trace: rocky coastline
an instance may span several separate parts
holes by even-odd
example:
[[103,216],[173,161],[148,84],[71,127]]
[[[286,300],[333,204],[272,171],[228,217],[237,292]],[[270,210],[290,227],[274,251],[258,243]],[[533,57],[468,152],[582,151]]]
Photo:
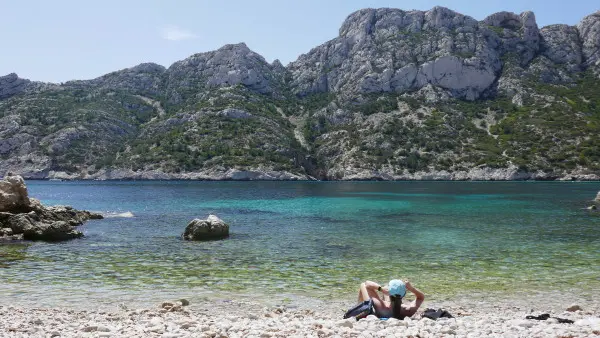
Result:
[[7,175],[0,183],[0,241],[29,240],[59,241],[83,237],[83,233],[75,228],[88,220],[104,218],[99,214],[77,210],[69,206],[56,206],[46,207],[37,199],[29,198],[25,182],[21,176]]
[[333,181],[600,181],[600,173],[593,172],[583,169],[577,169],[569,172],[555,173],[549,173],[541,171],[531,172],[523,171],[515,166],[505,168],[498,168],[480,167],[456,171],[438,170],[410,172],[406,170],[398,174],[394,168],[384,168],[380,170],[373,170],[350,168],[343,171],[332,171],[327,177],[315,177],[305,174],[293,173],[285,171],[255,170],[240,170],[234,169],[215,171],[168,173],[156,170],[142,171],[134,171],[130,169],[101,170],[92,174],[74,174],[58,171],[52,171],[41,173],[28,173],[23,175],[26,179],[51,180],[96,180],[100,181],[123,180],[186,180],[209,181],[314,181],[322,180]]

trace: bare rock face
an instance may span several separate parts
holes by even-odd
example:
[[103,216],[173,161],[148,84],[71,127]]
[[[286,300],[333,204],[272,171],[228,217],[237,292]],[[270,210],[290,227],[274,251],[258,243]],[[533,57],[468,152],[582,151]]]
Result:
[[27,189],[21,176],[6,176],[0,183],[0,240],[35,240],[58,241],[82,237],[83,233],[77,230],[77,226],[90,219],[101,219],[102,215],[76,210],[69,206],[44,207],[38,200],[28,197]]
[[341,27],[339,36],[303,55],[288,67],[292,75],[293,91],[300,95],[329,91],[350,95],[354,94],[391,92],[402,93],[421,89],[429,84],[448,90],[455,97],[474,100],[480,97],[484,91],[492,85],[501,69],[500,55],[496,49],[499,42],[485,26],[481,26],[476,20],[442,7],[436,7],[429,11],[405,11],[397,9],[367,9],[356,12],[349,16]]
[[0,76],[0,99],[4,99],[20,93],[24,91],[31,82],[31,81],[24,79],[19,78],[16,73],[12,73],[5,76]]
[[229,236],[229,225],[215,215],[210,215],[206,220],[194,219],[188,224],[183,235],[183,240],[194,240],[194,241],[222,239]]
[[432,84],[439,87],[450,90],[457,96],[462,97],[468,100],[474,100],[493,83],[496,77],[494,70],[486,66],[480,60],[467,61],[454,56],[443,56],[433,61],[423,64],[417,77],[417,86],[422,88],[428,84]]
[[532,62],[530,67],[529,72],[538,74],[538,77],[542,82],[555,84],[570,83],[574,82],[573,74],[582,71],[583,56],[581,44],[579,38],[579,34],[576,27],[561,24],[546,26],[540,30],[541,41],[540,46],[540,56]]
[[179,103],[185,99],[186,92],[181,89],[188,91],[193,90],[200,92],[214,88],[234,86],[239,84],[259,93],[264,94],[276,94],[279,78],[277,74],[285,70],[278,63],[268,64],[263,57],[249,49],[244,43],[227,45],[215,51],[196,54],[184,60],[175,63],[167,70],[168,82],[167,95],[171,103]]
[[75,81],[69,81],[64,85],[69,88],[84,88],[89,87],[125,90],[140,94],[149,95],[160,95],[162,90],[163,82],[163,77],[167,69],[160,65],[152,63],[143,63],[136,66],[113,72],[91,80]]
[[541,44],[541,54],[545,56],[556,64],[566,64],[574,67],[578,67],[581,65],[583,57],[582,50],[579,40],[579,34],[576,27],[562,24],[557,24],[544,27],[539,31],[542,39]]
[[482,23],[498,31],[498,35],[501,41],[500,49],[502,54],[514,53],[518,56],[521,66],[527,65],[535,56],[539,50],[539,45],[540,39],[539,32],[534,13],[527,11],[518,15],[514,13],[506,12],[501,12],[493,14],[484,19]]
[[592,66],[597,64],[600,60],[600,11],[599,11],[584,18],[577,26],[583,44],[583,48],[582,50],[584,59],[587,65]]

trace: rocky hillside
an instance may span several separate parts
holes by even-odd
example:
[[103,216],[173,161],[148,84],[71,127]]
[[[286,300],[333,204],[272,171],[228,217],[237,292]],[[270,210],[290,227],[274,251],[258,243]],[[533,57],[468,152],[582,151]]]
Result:
[[10,171],[28,178],[112,179],[482,179],[600,179],[600,63],[600,12],[585,17],[577,26],[555,25],[539,28],[533,13],[496,13],[480,21],[439,6],[424,12],[393,9],[366,9],[350,14],[340,29],[339,36],[308,52],[286,67],[277,61],[271,64],[243,44],[227,45],[216,51],[196,54],[167,68],[154,64],[143,64],[92,80],[49,84],[20,79],[15,73],[0,78],[0,174]]

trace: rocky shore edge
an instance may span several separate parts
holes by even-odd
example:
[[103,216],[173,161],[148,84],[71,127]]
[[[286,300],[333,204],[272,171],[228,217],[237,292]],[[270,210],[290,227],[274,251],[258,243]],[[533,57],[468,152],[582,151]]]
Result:
[[84,235],[76,227],[91,219],[102,219],[102,215],[86,211],[77,210],[69,206],[56,206],[46,207],[38,200],[34,198],[29,198],[27,188],[22,176],[8,175],[0,181],[0,241],[31,240],[59,241],[82,237]]
[[[455,305],[445,308],[455,317],[432,320],[421,316],[422,310],[411,318],[381,320],[372,315],[357,322],[354,318],[341,320],[344,308],[329,306],[317,310],[308,308],[291,308],[284,306],[262,306],[254,302],[232,300],[216,302],[203,301],[198,304],[190,304],[187,300],[165,302],[149,308],[130,308],[125,304],[119,304],[118,308],[106,311],[93,309],[79,310],[64,308],[40,308],[0,305],[0,336],[36,337],[212,337],[372,337],[578,337],[597,337],[600,333],[600,320],[597,309],[583,309],[578,305],[573,305],[562,311],[550,311],[548,320],[525,319],[529,315],[540,315],[529,308],[509,303],[491,304],[482,307]],[[561,323],[557,318],[573,321],[568,323]]]
[[522,170],[515,165],[505,168],[476,167],[466,170],[449,171],[445,170],[436,170],[411,172],[405,170],[399,174],[394,168],[384,168],[380,170],[373,170],[358,168],[348,168],[341,170],[328,172],[325,177],[315,177],[307,174],[293,173],[286,171],[265,170],[260,168],[249,170],[228,169],[212,170],[200,172],[166,173],[160,170],[136,171],[129,169],[103,169],[91,174],[70,173],[58,171],[46,171],[22,173],[23,177],[31,179],[78,180],[189,180],[222,181],[294,181],[303,180],[364,181],[368,180],[375,181],[525,181],[529,180],[544,181],[600,181],[600,172],[593,172],[580,167],[569,172],[557,173],[551,173],[540,171],[531,172]]

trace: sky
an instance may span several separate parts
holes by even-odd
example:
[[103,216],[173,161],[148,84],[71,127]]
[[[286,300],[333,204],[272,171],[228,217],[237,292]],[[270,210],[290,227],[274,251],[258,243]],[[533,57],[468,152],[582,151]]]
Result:
[[0,76],[12,73],[31,80],[58,83],[76,79],[91,79],[113,71],[134,66],[143,62],[155,62],[166,67],[193,54],[217,49],[226,44],[244,42],[254,51],[262,55],[269,62],[278,59],[285,65],[311,49],[337,36],[340,26],[348,15],[359,9],[388,7],[406,10],[428,10],[437,5],[446,7],[479,20],[493,13],[501,11],[520,12],[530,10],[535,12],[539,27],[557,23],[575,25],[585,16],[600,10],[600,0],[464,0],[446,1],[414,0],[410,1],[358,0],[51,0],[0,0]]

